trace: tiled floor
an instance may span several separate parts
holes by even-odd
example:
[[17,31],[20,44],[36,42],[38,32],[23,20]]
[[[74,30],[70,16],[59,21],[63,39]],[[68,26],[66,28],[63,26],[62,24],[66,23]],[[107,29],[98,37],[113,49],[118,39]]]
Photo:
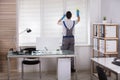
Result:
[[[77,74],[77,80],[90,80],[90,72],[88,71],[79,71]],[[42,73],[42,76],[41,80],[57,80],[57,74],[54,72],[48,72],[50,73],[46,72],[48,73]],[[39,73],[33,72],[31,73],[30,71],[29,73],[25,73],[24,78],[24,80],[40,80],[39,75]],[[11,77],[10,80],[22,80],[21,77],[20,73],[11,73]],[[7,78],[7,74],[4,74],[0,73],[0,80],[9,80]],[[70,74],[72,75],[72,79],[70,80],[76,80],[76,78],[75,73]]]

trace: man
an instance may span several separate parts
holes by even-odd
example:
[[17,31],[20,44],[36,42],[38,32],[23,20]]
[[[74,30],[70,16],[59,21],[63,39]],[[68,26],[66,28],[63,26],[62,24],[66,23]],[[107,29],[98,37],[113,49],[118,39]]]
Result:
[[[75,42],[74,37],[74,28],[76,24],[80,21],[79,10],[76,11],[77,15],[77,20],[71,20],[72,16],[72,13],[69,11],[66,12],[66,14],[64,14],[62,18],[59,20],[58,19],[58,24],[63,26],[63,36],[62,45],[61,49],[64,50],[70,50],[74,52],[74,40]],[[74,65],[74,58],[71,58],[71,72],[75,72]],[[63,18],[67,17],[66,18],[66,19]]]

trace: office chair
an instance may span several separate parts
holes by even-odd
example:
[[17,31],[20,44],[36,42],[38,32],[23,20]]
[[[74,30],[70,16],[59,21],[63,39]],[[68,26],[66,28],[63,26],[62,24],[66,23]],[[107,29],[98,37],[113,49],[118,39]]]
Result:
[[105,74],[104,69],[98,66],[96,66],[96,68],[99,80],[108,80],[107,77],[106,72]]
[[[24,77],[24,65],[35,65],[39,64],[39,70],[40,80],[41,78],[41,63],[39,59],[40,58],[35,58],[31,57],[29,58],[24,58],[22,62],[22,80]],[[33,50],[34,51],[37,49],[35,48],[25,48],[20,51],[23,52],[26,54],[31,54]]]

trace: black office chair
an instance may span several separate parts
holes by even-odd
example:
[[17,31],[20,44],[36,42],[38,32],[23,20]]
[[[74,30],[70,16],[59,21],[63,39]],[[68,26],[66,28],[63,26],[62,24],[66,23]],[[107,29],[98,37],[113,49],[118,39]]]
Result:
[[[39,64],[39,70],[40,80],[41,78],[41,63],[39,59],[40,58],[35,58],[32,57],[28,58],[24,58],[22,62],[22,80],[24,77],[24,64],[27,65],[34,65]],[[33,50],[34,51],[37,49],[35,48],[25,48],[20,51],[24,52],[26,54],[31,54]]]
[[107,77],[106,72],[105,74],[104,69],[98,66],[96,66],[96,68],[99,80],[108,80]]

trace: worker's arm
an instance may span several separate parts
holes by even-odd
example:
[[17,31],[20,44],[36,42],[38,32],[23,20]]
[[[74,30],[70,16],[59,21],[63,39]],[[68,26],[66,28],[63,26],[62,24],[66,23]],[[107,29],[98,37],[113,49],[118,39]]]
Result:
[[64,14],[62,18],[58,20],[58,24],[64,19],[66,15]]
[[80,20],[80,12],[77,8],[76,12],[77,18],[77,22],[81,21]]
[[80,22],[80,17],[81,16],[77,17],[77,22]]

